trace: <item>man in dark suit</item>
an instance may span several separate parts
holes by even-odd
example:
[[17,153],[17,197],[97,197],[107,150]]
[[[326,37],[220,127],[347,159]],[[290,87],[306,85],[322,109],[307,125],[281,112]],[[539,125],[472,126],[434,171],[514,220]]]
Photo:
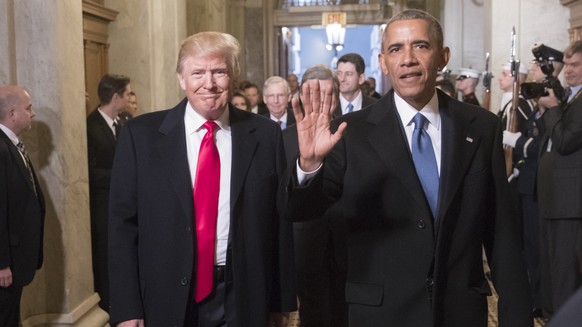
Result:
[[267,327],[270,312],[290,312],[296,309],[292,230],[291,223],[279,218],[276,207],[276,196],[279,178],[286,166],[280,126],[268,119],[236,108],[228,103],[231,82],[239,71],[238,63],[239,43],[232,35],[216,32],[203,32],[188,37],[181,45],[177,68],[178,80],[187,97],[173,109],[145,114],[128,121],[118,142],[112,177],[109,226],[110,244],[111,320],[125,326],[201,326]]
[[376,102],[377,99],[372,98],[362,92],[362,84],[366,81],[365,72],[365,63],[362,57],[356,53],[348,53],[338,59],[337,68],[337,77],[340,83],[339,90],[339,101],[334,112],[334,116],[340,116],[344,114],[360,110]]
[[272,76],[265,81],[263,89],[264,93],[263,98],[268,110],[268,112],[263,115],[278,123],[283,130],[292,125],[295,124],[295,118],[293,114],[292,109],[289,105],[289,101],[291,97],[291,90],[287,81],[281,77],[277,76]]
[[394,90],[367,109],[336,119],[330,129],[331,91],[309,81],[302,86],[303,115],[296,100],[293,110],[296,116],[300,154],[297,163],[287,171],[280,189],[281,209],[287,219],[307,219],[319,217],[332,203],[339,203],[347,220],[348,258],[346,297],[349,308],[349,325],[358,327],[377,326],[393,321],[400,326],[487,326],[487,297],[490,291],[483,267],[482,248],[486,249],[494,284],[499,295],[499,325],[514,326],[532,326],[533,322],[525,267],[516,214],[508,200],[510,193],[504,170],[500,121],[494,114],[459,102],[434,89],[437,72],[447,64],[451,52],[443,44],[442,28],[435,18],[420,10],[404,10],[388,22],[383,35],[380,62],[383,73],[391,79]]
[[538,106],[548,108],[542,117],[546,132],[541,144],[538,175],[538,194],[541,222],[541,233],[542,237],[541,252],[542,276],[542,295],[545,314],[549,317],[582,285],[582,191],[582,127],[582,58],[582,41],[575,41],[565,49],[563,59],[563,68],[565,80],[570,90],[570,96],[560,105],[550,89],[550,97],[541,97]]
[[98,86],[98,94],[100,101],[100,106],[90,113],[87,119],[87,139],[89,174],[92,256],[94,283],[95,291],[99,294],[101,299],[99,305],[105,311],[109,312],[109,295],[107,231],[108,204],[111,173],[115,151],[117,134],[120,129],[118,115],[129,107],[131,89],[129,77],[105,74],[101,79]]
[[[322,218],[304,222],[294,223],[295,264],[296,264],[300,322],[300,326],[305,327],[317,326],[322,327],[338,327],[347,326],[347,305],[345,301],[345,287],[347,268],[347,252],[346,225],[339,204],[328,210]],[[333,85],[333,100],[338,102],[339,83],[333,71],[324,65],[316,65],[306,70],[302,77],[302,83],[308,80],[316,80]],[[283,137],[286,156],[288,164],[294,165],[296,157],[299,152],[297,134],[297,126],[293,124],[283,131]]]
[[12,86],[0,87],[0,326],[11,327],[18,327],[20,316],[20,301],[23,287],[31,282],[37,269],[42,266],[43,258],[43,236],[45,209],[43,195],[33,167],[19,138],[22,132],[30,130],[34,114],[30,96],[27,91],[20,87]]

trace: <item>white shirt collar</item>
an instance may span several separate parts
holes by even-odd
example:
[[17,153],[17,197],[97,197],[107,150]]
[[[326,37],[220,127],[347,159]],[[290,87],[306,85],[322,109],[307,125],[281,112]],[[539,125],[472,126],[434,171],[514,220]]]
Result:
[[0,128],[9,138],[13,143],[15,145],[17,145],[20,141],[16,134],[10,129],[4,125],[0,123]]
[[431,125],[432,125],[438,130],[440,130],[440,125],[441,121],[439,111],[438,97],[436,91],[433,95],[430,101],[419,111],[410,105],[395,92],[394,93],[394,97],[397,110],[402,120],[403,126],[407,126],[411,124],[414,116],[419,112],[425,116]]
[[116,121],[113,119],[107,114],[104,111],[103,112],[99,106],[98,111],[105,120],[107,122],[108,126],[113,128],[113,123]]
[[582,88],[582,84],[579,85],[570,87],[571,91],[571,94],[569,98],[568,97],[568,102],[571,101]]
[[356,111],[362,109],[362,106],[363,98],[361,90],[360,91],[354,100],[350,102],[340,93],[339,95],[341,107],[342,109],[342,113],[347,113],[347,109],[346,108],[349,103],[351,103],[354,107],[353,111]]
[[[207,120],[195,111],[188,101],[185,112],[185,124],[186,134],[190,135],[199,131],[203,128],[203,124],[207,122]],[[229,111],[228,106],[222,115],[218,119],[214,121],[220,128],[222,130],[226,131],[230,131],[229,115]]]
[[287,121],[287,110],[280,119],[279,117],[279,119],[274,116],[275,115],[270,114],[270,119],[276,122],[279,121],[284,122],[286,125]]

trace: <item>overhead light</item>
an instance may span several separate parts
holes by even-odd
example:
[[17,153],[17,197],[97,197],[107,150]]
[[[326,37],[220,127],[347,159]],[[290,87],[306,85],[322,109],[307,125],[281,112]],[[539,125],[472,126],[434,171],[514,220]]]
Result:
[[333,50],[337,53],[337,52],[342,50],[344,46],[345,36],[345,28],[340,24],[330,24],[326,26],[327,42],[326,48],[330,51]]

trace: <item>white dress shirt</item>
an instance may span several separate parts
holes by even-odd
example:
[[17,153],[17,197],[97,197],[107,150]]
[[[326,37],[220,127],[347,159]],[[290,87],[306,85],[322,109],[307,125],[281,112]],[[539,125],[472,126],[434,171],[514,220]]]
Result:
[[98,111],[105,120],[112,131],[114,136],[117,137],[115,128],[113,125],[115,122],[115,120],[113,119],[99,108],[98,107]]
[[[4,125],[2,124],[0,124],[0,130],[1,130],[5,133],[15,146],[17,146],[20,142],[19,138],[17,136],[13,131]],[[18,151],[21,156],[22,159],[26,166],[27,165],[29,164],[26,161],[26,159],[21,151],[20,150]]]
[[[437,98],[436,91],[430,101],[420,110],[420,113],[427,118],[428,122],[424,128],[430,137],[436,159],[438,172],[440,177],[441,157],[441,121],[439,113],[438,96]],[[406,134],[409,148],[412,152],[411,144],[413,131],[414,131],[414,125],[412,122],[413,117],[419,112],[418,110],[411,106],[395,93],[394,94],[394,98],[397,110]]]
[[339,94],[340,103],[342,110],[342,115],[348,113],[347,106],[350,102],[353,106],[353,108],[352,112],[354,112],[362,109],[363,96],[361,90],[356,97],[351,102],[345,99],[341,93]]
[[[220,163],[220,180],[218,206],[218,213],[216,234],[215,265],[225,265],[229,231],[230,225],[230,189],[232,158],[232,143],[228,109],[226,109],[222,116],[214,122],[220,127],[215,130],[215,141],[219,153]],[[196,170],[201,142],[207,130],[202,126],[207,120],[194,111],[189,102],[186,108],[184,119],[186,138],[188,161],[193,189],[195,184]]]

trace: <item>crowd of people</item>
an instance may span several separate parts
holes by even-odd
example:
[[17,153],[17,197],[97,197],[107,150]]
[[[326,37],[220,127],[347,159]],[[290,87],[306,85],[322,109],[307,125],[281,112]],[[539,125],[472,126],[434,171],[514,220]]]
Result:
[[[505,65],[498,81],[503,94],[498,116],[480,107],[475,90],[482,72],[468,68],[459,69],[455,88],[445,72],[450,56],[439,21],[424,11],[411,9],[396,14],[385,26],[379,58],[380,68],[393,87],[385,94],[378,94],[374,77],[366,78],[364,60],[357,52],[342,55],[334,68],[315,64],[300,75],[269,76],[261,87],[247,80],[237,84],[239,43],[231,34],[206,31],[189,36],[181,44],[175,73],[185,97],[172,108],[136,116],[137,101],[128,76],[105,74],[98,85],[99,105],[86,119],[94,286],[101,299],[99,306],[109,313],[112,326],[287,326],[290,312],[299,310],[300,326],[380,326],[395,322],[400,326],[486,326],[487,300],[493,285],[497,293],[500,326],[533,326],[533,316],[549,320],[548,326],[573,326],[582,323],[576,291],[582,286],[582,100],[582,41],[574,41],[562,52],[544,45],[545,57],[533,59],[531,71],[512,62]],[[18,326],[21,292],[42,265],[44,199],[33,167],[19,136],[33,125],[32,97],[23,87],[5,86],[0,91],[0,326]],[[524,82],[541,85],[543,92],[525,96],[518,91]],[[554,82],[563,69],[566,88]]]

